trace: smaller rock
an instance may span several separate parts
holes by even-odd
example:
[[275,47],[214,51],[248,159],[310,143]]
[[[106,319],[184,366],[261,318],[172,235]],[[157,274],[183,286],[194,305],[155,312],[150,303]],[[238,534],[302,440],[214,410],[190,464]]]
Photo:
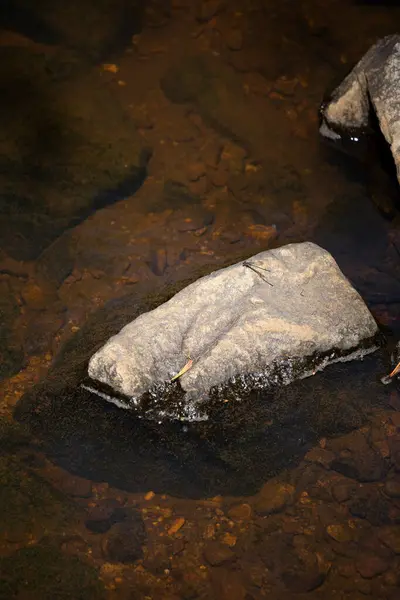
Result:
[[183,526],[185,523],[185,518],[181,517],[179,518],[177,518],[172,524],[168,530],[168,535],[172,536],[173,535],[179,531]]
[[350,482],[344,481],[346,482],[341,482],[337,484],[332,487],[332,494],[334,498],[337,502],[342,503],[346,501],[351,497],[355,490],[356,484]]
[[21,294],[22,299],[28,309],[36,311],[42,311],[52,304],[59,302],[56,290],[47,284],[40,285],[36,282],[32,281],[28,281],[22,289]]
[[346,526],[339,524],[333,524],[326,527],[326,531],[329,536],[336,541],[342,543],[351,541],[353,538],[352,532],[350,528]]
[[295,489],[292,485],[270,481],[265,484],[260,491],[255,503],[255,509],[258,514],[262,516],[279,512],[292,502],[294,497]]
[[247,520],[251,518],[252,514],[252,509],[250,505],[246,503],[242,504],[238,504],[231,507],[228,512],[228,516],[232,519],[237,520]]
[[363,525],[360,521],[353,522],[356,530],[357,524],[360,535],[358,542],[359,549],[362,549],[362,553],[368,555],[376,555],[381,557],[386,558],[390,557],[390,550],[383,544],[378,535],[379,529],[375,530],[375,531],[370,528],[365,529]]
[[291,592],[300,593],[310,592],[321,586],[324,581],[329,570],[329,564],[324,562],[320,557],[312,552],[303,549],[297,553],[289,553],[284,560],[285,565],[282,571],[282,579],[285,585]]
[[124,521],[127,517],[126,511],[116,500],[111,499],[105,501],[89,510],[85,524],[86,528],[95,533],[105,533],[116,523]]
[[265,243],[270,242],[274,240],[278,237],[277,229],[274,225],[270,226],[259,224],[255,224],[253,225],[249,225],[246,232],[249,237],[258,241]]
[[147,570],[157,575],[160,575],[164,573],[166,569],[170,569],[171,565],[167,546],[162,545],[158,545],[154,547],[150,547],[146,553],[146,556],[143,562],[143,567]]
[[315,447],[308,451],[304,458],[305,461],[317,463],[321,465],[326,468],[329,468],[330,464],[331,464],[335,457],[334,453],[328,450],[324,449],[320,447]]
[[285,96],[293,96],[296,88],[299,82],[296,78],[292,79],[288,79],[284,75],[275,81],[273,88],[274,91]]
[[243,196],[243,192],[247,189],[249,185],[249,181],[245,173],[235,173],[229,177],[228,182],[228,188],[239,201]]
[[163,275],[167,267],[167,253],[164,248],[160,248],[152,255],[151,262],[151,268],[154,274],[158,276]]
[[12,523],[6,530],[2,532],[2,538],[8,542],[12,544],[19,544],[24,545],[27,540],[27,529],[26,524],[23,520],[22,523]]
[[218,236],[221,241],[231,244],[234,244],[240,241],[242,237],[240,233],[239,232],[227,229],[221,229],[219,232]]
[[92,483],[88,480],[84,479],[80,477],[67,475],[63,476],[61,474],[53,480],[53,484],[61,491],[65,494],[74,497],[87,498],[91,497],[92,493]]
[[146,539],[146,534],[143,520],[139,514],[132,514],[129,522],[119,523],[113,526],[104,540],[102,544],[102,550],[106,559],[112,562],[131,563],[143,557],[143,552],[142,547]]
[[[390,419],[392,423],[397,429],[399,432],[400,430],[400,412],[391,413]],[[400,399],[399,402],[399,408],[398,410],[400,411]]]
[[217,168],[220,158],[222,150],[222,146],[220,143],[213,140],[209,140],[202,148],[201,151],[201,155],[202,159],[207,166],[213,168],[213,169]]
[[364,557],[360,557],[356,562],[356,568],[362,577],[366,579],[371,579],[385,572],[389,567],[389,565],[387,561],[381,557],[377,556],[366,556]]
[[204,216],[196,216],[194,217],[188,217],[177,220],[172,223],[173,227],[174,225],[178,231],[183,233],[184,232],[196,231],[201,230],[204,226],[204,220],[205,222]]
[[335,506],[327,502],[322,502],[317,505],[314,510],[318,520],[325,529],[329,526],[332,526],[332,524],[343,524],[344,519],[340,511],[339,512]]
[[140,110],[135,111],[132,115],[137,129],[141,129],[148,130],[153,129],[154,125],[153,120],[144,108],[140,106]]
[[195,14],[196,18],[199,22],[205,22],[210,21],[214,17],[221,7],[221,0],[198,0],[196,4]]
[[223,187],[227,185],[229,177],[229,171],[221,166],[211,172],[211,180],[212,184],[216,187]]
[[214,524],[213,523],[209,523],[206,527],[203,534],[204,539],[211,539],[215,537],[216,532],[216,528]]
[[61,545],[61,550],[66,553],[74,556],[87,554],[88,550],[88,545],[86,541],[82,537],[78,535],[72,535],[66,537],[63,541]]
[[391,571],[389,571],[385,573],[384,580],[385,584],[396,588],[400,588],[400,573],[398,573]]
[[204,556],[208,563],[212,566],[219,566],[223,564],[231,562],[235,559],[235,555],[233,551],[225,544],[215,541],[211,541],[207,543],[204,549]]
[[248,575],[251,582],[254,586],[258,588],[262,588],[265,586],[268,575],[268,571],[262,563],[256,562],[254,563],[250,563],[246,565],[246,574]]
[[378,536],[381,542],[386,546],[393,552],[396,554],[400,554],[400,526],[388,526],[384,527],[379,530]]
[[178,538],[174,539],[170,547],[171,554],[174,555],[180,554],[184,549],[185,547],[185,542],[183,538]]
[[251,93],[260,96],[268,96],[271,91],[272,83],[264,77],[259,73],[255,73],[246,73],[245,78],[246,84],[248,88]]
[[349,508],[350,512],[353,516],[368,520],[373,525],[377,526],[389,524],[393,521],[391,515],[393,507],[390,501],[382,494],[378,490],[371,488],[365,488],[361,487],[350,497]]
[[337,568],[338,572],[342,577],[347,578],[354,580],[356,573],[355,568],[353,562],[350,562],[346,560],[346,562],[337,564]]
[[191,181],[198,181],[199,179],[205,175],[206,171],[205,165],[201,162],[194,162],[196,163],[191,163],[187,168],[187,176],[190,182]]
[[232,142],[228,142],[224,147],[221,156],[221,162],[231,173],[243,173],[245,166],[245,160],[248,155],[247,151],[240,146]]
[[371,580],[362,578],[357,574],[354,582],[352,582],[352,586],[351,587],[356,589],[359,593],[363,595],[363,597],[367,596],[371,596],[372,589],[371,584]]
[[384,491],[386,495],[392,498],[400,498],[400,477],[396,477],[391,479],[389,479],[385,482]]
[[233,51],[238,51],[242,49],[243,43],[243,35],[241,29],[235,28],[227,32],[225,36],[225,42],[228,48]]
[[285,515],[282,520],[281,524],[282,530],[284,533],[293,534],[300,534],[303,532],[304,528],[302,524],[296,518],[292,518],[288,517]]
[[363,482],[368,482],[381,481],[386,474],[387,464],[380,454],[373,449],[368,443],[364,435],[361,432],[357,431],[330,442],[331,446],[339,456],[331,464],[331,468],[347,477]]
[[209,185],[208,178],[204,176],[200,178],[196,181],[192,181],[190,182],[188,187],[189,191],[193,196],[202,197],[207,193],[209,189]]
[[237,537],[232,534],[228,532],[221,537],[221,542],[226,545],[232,548],[236,545],[237,541]]

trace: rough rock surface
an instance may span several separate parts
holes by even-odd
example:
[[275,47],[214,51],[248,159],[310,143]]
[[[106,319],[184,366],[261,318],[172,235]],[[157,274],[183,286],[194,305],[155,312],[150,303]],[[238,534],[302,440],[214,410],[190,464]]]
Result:
[[[133,408],[145,402],[149,407],[153,403],[159,416],[177,415],[177,407],[172,412],[165,398],[173,392],[180,398],[182,418],[199,419],[198,410],[211,393],[226,399],[230,389],[237,398],[252,389],[266,389],[310,375],[331,362],[359,357],[374,349],[373,339],[377,332],[377,325],[361,298],[342,273],[331,255],[317,245],[308,243],[292,244],[258,254],[247,261],[238,263],[197,280],[156,309],[141,315],[112,338],[91,357],[88,369],[90,381],[86,385],[112,401],[126,408]],[[192,367],[175,382],[169,383],[188,361],[189,356],[193,361]]]
[[379,121],[379,125],[383,135],[390,147],[396,165],[398,181],[400,178],[400,112],[398,106],[398,98],[400,82],[400,36],[396,34],[385,37],[374,44],[333,93],[330,100],[322,109],[322,121],[320,129],[321,135],[334,141],[339,141],[344,132],[349,135],[352,142],[357,143],[369,126],[371,109],[375,111]]

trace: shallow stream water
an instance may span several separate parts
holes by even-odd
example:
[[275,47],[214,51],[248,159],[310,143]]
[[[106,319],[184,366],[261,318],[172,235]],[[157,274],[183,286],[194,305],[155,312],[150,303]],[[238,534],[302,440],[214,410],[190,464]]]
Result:
[[[20,2],[11,0],[0,15],[2,110],[0,228],[0,480],[1,486],[0,599],[190,599],[243,600],[307,598],[396,600],[400,595],[400,389],[397,382],[384,387],[379,379],[392,368],[390,355],[400,334],[400,215],[392,185],[375,170],[373,155],[366,164],[324,148],[318,138],[318,107],[324,95],[379,37],[394,32],[400,11],[393,3],[312,0],[298,4],[273,0],[234,1],[105,2],[101,12],[88,0],[65,11],[44,2],[20,13]],[[193,424],[148,422],[78,390],[89,353],[135,315],[145,297],[156,303],[174,286],[275,245],[310,239],[330,251],[370,308],[387,343],[365,360],[337,365],[273,394],[253,394],[245,403],[217,406],[208,422]]]

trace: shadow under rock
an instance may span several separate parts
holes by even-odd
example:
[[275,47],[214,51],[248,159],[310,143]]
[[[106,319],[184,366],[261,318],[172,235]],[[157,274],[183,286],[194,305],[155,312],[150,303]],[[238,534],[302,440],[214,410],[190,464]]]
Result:
[[390,232],[393,226],[379,212],[368,197],[357,189],[346,194],[338,195],[328,207],[312,236],[313,241],[332,253],[340,268],[349,279],[367,304],[371,307],[376,304],[386,305],[400,302],[400,284],[398,264],[398,259],[390,239]]
[[212,408],[209,420],[201,423],[155,422],[117,408],[78,387],[86,373],[88,359],[107,338],[143,311],[154,308],[161,300],[156,298],[139,302],[137,297],[130,296],[114,302],[98,312],[92,319],[66,346],[59,356],[45,381],[24,395],[16,407],[15,418],[27,425],[46,453],[53,461],[72,473],[97,481],[105,481],[113,486],[133,492],[153,491],[184,497],[208,497],[216,495],[244,495],[256,493],[266,479],[297,463],[321,436],[334,436],[360,426],[374,407],[387,404],[388,389],[378,382],[378,376],[387,370],[381,351],[359,362],[335,364],[322,373],[269,394],[254,394],[241,403],[216,405]]

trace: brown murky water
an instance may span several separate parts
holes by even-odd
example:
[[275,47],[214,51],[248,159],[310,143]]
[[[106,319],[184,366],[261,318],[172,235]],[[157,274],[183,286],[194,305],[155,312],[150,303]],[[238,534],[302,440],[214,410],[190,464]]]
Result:
[[[0,377],[1,496],[0,599],[176,599],[256,600],[264,598],[400,599],[400,393],[397,385],[382,387],[378,378],[389,369],[389,349],[400,333],[400,218],[383,186],[368,187],[365,168],[348,157],[337,157],[319,145],[318,106],[327,89],[351,67],[378,37],[395,32],[400,13],[394,4],[341,0],[277,1],[156,1],[116,3],[94,27],[89,2],[84,17],[47,13],[18,13],[21,3],[10,2],[0,37],[2,100],[2,190],[0,225]],[[252,398],[252,403],[219,411],[212,423],[196,427],[145,423],[102,403],[94,406],[74,393],[74,363],[86,336],[105,322],[110,312],[123,324],[144,294],[165,292],[170,286],[274,245],[307,238],[327,248],[364,298],[388,338],[389,346],[363,362],[334,368],[287,390],[274,399]]]

